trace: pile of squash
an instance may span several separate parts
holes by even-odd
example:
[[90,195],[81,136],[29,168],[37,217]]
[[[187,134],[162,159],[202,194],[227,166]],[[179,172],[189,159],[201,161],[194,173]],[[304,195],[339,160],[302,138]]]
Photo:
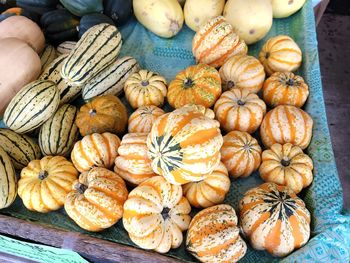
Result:
[[[287,36],[276,36],[265,43],[258,58],[247,55],[248,46],[224,16],[215,16],[199,27],[192,43],[192,50],[197,63],[179,72],[169,84],[162,75],[142,68],[133,57],[118,57],[122,44],[121,34],[115,26],[109,23],[99,23],[87,29],[78,42],[66,42],[56,48],[45,44],[45,37],[37,25],[25,16],[11,16],[0,23],[0,87],[3,98],[1,108],[6,129],[0,129],[0,209],[10,206],[18,194],[26,208],[34,212],[47,213],[63,208],[69,217],[85,230],[98,231],[111,227],[120,220],[134,243],[141,248],[165,253],[180,246],[184,241],[188,251],[201,262],[236,262],[245,255],[248,241],[254,249],[264,250],[277,257],[283,257],[304,245],[310,237],[310,214],[303,201],[296,195],[313,182],[313,161],[304,151],[311,141],[313,120],[302,108],[309,95],[309,89],[303,78],[293,74],[302,64],[302,52],[295,41]],[[232,184],[258,170],[265,183],[246,192],[236,209],[223,202]],[[83,15],[78,1],[61,1],[66,8],[76,15]],[[123,94],[134,112],[128,117],[126,106],[120,98]],[[70,103],[81,96],[86,103],[79,108]],[[166,113],[162,108],[166,102],[174,109]],[[202,210],[191,219],[191,207]],[[10,60],[13,55],[21,56],[21,60]],[[256,137],[261,137],[264,151]],[[11,74],[16,67],[16,79]],[[17,183],[16,170],[21,175]],[[23,27],[31,33],[25,34]]]

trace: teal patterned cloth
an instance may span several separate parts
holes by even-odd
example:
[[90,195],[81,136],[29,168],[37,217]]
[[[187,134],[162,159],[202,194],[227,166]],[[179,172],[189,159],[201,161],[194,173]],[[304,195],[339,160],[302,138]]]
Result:
[[[301,11],[289,18],[274,21],[273,27],[263,41],[249,47],[249,53],[256,57],[264,42],[269,38],[281,34],[289,35],[298,43],[303,52],[303,65],[297,73],[304,77],[310,88],[310,96],[304,109],[312,116],[314,122],[313,137],[307,152],[312,158],[314,162],[314,181],[310,187],[301,192],[300,196],[305,200],[306,204],[312,215],[311,240],[303,247],[281,260],[285,262],[350,262],[350,215],[343,212],[342,188],[339,179],[332,149],[328,127],[322,90],[316,35],[312,1],[308,0]],[[143,68],[155,71],[165,76],[168,81],[172,80],[178,72],[195,63],[191,50],[191,44],[194,33],[186,27],[173,39],[163,39],[156,36],[147,30],[135,21],[132,21],[121,29],[124,43],[121,51],[122,55],[130,55],[136,58]],[[63,210],[43,215],[27,211],[18,198],[11,207],[0,211],[1,213],[24,219],[52,225],[62,228],[88,234],[92,236],[128,245],[134,246],[120,222],[114,226],[100,233],[89,233],[80,229],[73,221],[69,219]],[[245,191],[262,183],[257,172],[248,178],[235,180],[232,179],[232,186],[225,202],[236,208],[239,201]],[[248,252],[241,262],[272,262],[277,260],[264,251],[255,251],[249,247]],[[182,245],[179,249],[170,251],[167,255],[190,262],[196,260],[186,252]]]

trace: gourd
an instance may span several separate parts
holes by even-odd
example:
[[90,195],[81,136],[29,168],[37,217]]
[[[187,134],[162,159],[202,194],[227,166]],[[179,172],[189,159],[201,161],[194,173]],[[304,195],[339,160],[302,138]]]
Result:
[[149,151],[149,156],[152,161],[152,167],[154,172],[165,177],[168,182],[178,185],[202,180],[214,170],[220,161],[220,151],[223,141],[218,122],[207,117],[202,113],[190,107],[184,107],[158,117],[153,125],[147,140],[147,144]]
[[30,132],[42,125],[45,121],[51,117],[57,109],[59,104],[59,92],[54,82],[43,80],[39,80],[28,84],[21,89],[11,101],[5,111],[3,120],[7,127],[16,132],[21,134]]
[[209,108],[204,107],[206,106],[200,105],[192,104],[188,104],[182,107],[186,107],[191,109],[195,111],[197,111],[201,113],[205,116],[211,119],[213,119],[215,118],[215,114],[214,111]]
[[301,108],[307,100],[309,93],[309,88],[302,77],[294,74],[290,72],[274,72],[265,82],[263,88],[263,97],[265,102],[272,107],[275,107],[279,105],[291,105]]
[[246,244],[239,234],[238,220],[234,209],[230,205],[222,204],[207,208],[201,211],[194,216],[190,224],[187,235],[186,243],[186,247],[189,252],[201,262],[205,262],[212,263],[237,262],[245,255],[247,248]]
[[120,145],[120,139],[115,135],[107,132],[100,134],[96,133],[83,137],[83,139],[75,143],[75,144],[71,153],[71,159],[74,165],[80,173],[86,172],[95,167],[103,167],[109,169],[113,166],[115,158],[118,156],[117,150]]
[[203,64],[197,64],[189,67],[177,74],[174,80],[170,84],[168,90],[167,98],[170,105],[174,108],[179,108],[187,104],[191,104],[202,105],[208,108],[212,106],[221,94],[221,81],[220,76],[217,70],[210,66]]
[[115,22],[116,26],[121,26],[125,24],[128,20],[128,19],[132,17],[132,0],[104,0],[103,3],[104,10],[104,14],[108,16]]
[[168,182],[161,176],[155,176],[145,181],[131,191],[127,200],[124,205],[123,224],[125,229],[128,233],[130,238],[135,244],[144,249],[151,249],[161,253],[166,253],[172,248],[178,248],[181,244],[183,240],[183,231],[187,230],[191,219],[190,215],[191,207],[186,198],[182,194],[181,186],[173,185]]
[[276,72],[293,72],[297,70],[300,66],[302,62],[302,52],[298,45],[294,41],[290,36],[280,35],[275,37],[271,38],[263,45],[262,49],[259,54],[259,59],[262,64],[263,65],[268,76]]
[[150,106],[144,106],[140,107],[130,115],[128,122],[128,129],[129,133],[149,133],[151,130],[152,126],[157,118],[165,113],[162,109],[152,105],[148,105]]
[[81,18],[78,31],[79,33],[79,38],[81,38],[84,33],[89,29],[92,27],[101,23],[106,23],[112,25],[114,25],[114,23],[112,19],[105,15],[100,13],[89,13],[91,14],[86,14]]
[[260,130],[260,135],[263,143],[266,147],[270,147],[277,142],[281,144],[290,143],[303,149],[304,149],[308,146],[311,140],[312,134],[313,121],[309,114],[302,110],[296,107],[287,105],[280,105],[275,108],[267,113],[264,118],[261,125]]
[[72,51],[75,46],[76,46],[77,42],[73,41],[65,41],[63,42],[57,46],[57,52],[58,56],[60,56],[64,54],[68,54]]
[[235,178],[242,177],[246,177],[250,175],[259,168],[261,161],[261,154],[262,150],[258,143],[258,141],[249,134],[245,132],[235,131],[231,131],[223,137],[223,145],[221,149],[221,160],[225,165],[230,175]]
[[275,18],[284,18],[288,17],[292,15],[301,9],[305,3],[305,0],[292,0],[294,1],[286,0],[272,0],[273,16]]
[[6,208],[7,207],[11,205],[14,201],[17,195],[17,186],[16,175],[14,167],[11,161],[11,159],[4,149],[0,146],[0,161],[1,159],[0,166],[0,209]]
[[220,163],[214,170],[214,171],[201,181],[193,182],[183,185],[183,189],[184,195],[188,200],[191,205],[198,208],[204,208],[213,206],[219,204],[223,203],[224,199],[230,188],[231,183],[228,174],[228,172],[224,164],[220,162]]
[[241,228],[244,234],[249,240],[253,248],[257,250],[265,250],[276,257],[282,257],[287,255],[295,249],[299,248],[307,242],[310,236],[310,214],[306,207],[304,202],[289,188],[284,186],[280,186],[273,183],[265,183],[246,192],[239,204],[239,211]]
[[41,67],[43,71],[57,56],[55,48],[51,45],[47,44],[44,49],[40,56],[41,63]]
[[74,168],[73,164],[63,157],[61,156],[47,156],[39,160],[32,160],[21,172],[20,179],[18,182],[18,194],[21,198],[25,207],[32,211],[43,213],[47,213],[59,209],[63,206],[65,199],[71,188],[73,183],[78,178],[78,171]]
[[60,0],[16,0],[16,5],[18,6],[39,14],[42,15],[45,13],[55,9]]
[[228,23],[224,17],[219,16],[210,20],[198,30],[193,39],[192,44],[192,52],[195,58],[197,63],[207,64],[213,67],[219,67],[223,65],[227,59],[235,55],[243,55],[247,54],[248,48],[244,41],[240,40],[233,27]]
[[94,13],[100,13],[103,11],[103,7],[102,0],[77,0],[73,1],[69,0],[60,0],[60,2],[68,11],[77,16],[83,16],[87,14]]
[[251,93],[258,93],[263,86],[265,78],[265,73],[264,68],[259,61],[259,60],[254,57],[245,55],[237,55],[228,59],[220,69],[219,71],[222,82],[223,88],[225,90],[233,89],[235,88],[247,90]]
[[126,108],[122,102],[116,97],[112,95],[103,95],[95,98],[81,107],[76,118],[76,124],[78,127],[81,135],[83,136],[94,133],[98,133],[109,132],[119,134],[123,133],[126,127],[128,119],[127,114]]
[[264,181],[286,186],[293,190],[297,194],[304,188],[310,185],[313,179],[313,164],[312,160],[308,155],[304,154],[301,148],[288,143],[284,144],[285,145],[277,144],[272,145],[270,149],[266,150],[262,153],[262,162],[259,171],[261,177]]
[[80,227],[88,231],[100,231],[110,227],[116,223],[122,216],[124,203],[128,196],[128,191],[122,178],[117,174],[104,168],[97,167],[80,175],[78,180],[75,181],[72,186],[72,191],[68,193],[64,205],[65,210],[70,218],[74,220]]
[[124,90],[127,100],[134,109],[143,106],[151,105],[158,106],[162,106],[164,102],[164,99],[167,93],[167,84],[165,78],[151,71],[145,70],[141,70],[133,74],[127,79],[124,85]]
[[261,100],[255,93],[249,93],[247,90],[233,89],[223,93],[216,103],[215,102],[214,110],[216,118],[220,123],[221,127],[227,132],[235,130],[247,132],[252,133],[256,131],[260,125],[266,112],[266,106],[263,100]]

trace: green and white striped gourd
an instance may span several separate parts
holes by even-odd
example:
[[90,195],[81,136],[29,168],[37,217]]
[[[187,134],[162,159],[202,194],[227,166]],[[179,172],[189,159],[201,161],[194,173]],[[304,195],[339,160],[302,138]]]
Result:
[[64,54],[68,54],[72,51],[75,46],[76,46],[77,42],[73,41],[66,41],[57,46],[57,53],[59,56]]
[[17,187],[16,176],[15,171],[13,165],[9,156],[4,149],[0,146],[0,209],[5,208],[11,205],[15,199],[17,195]]
[[43,71],[57,56],[57,54],[55,48],[51,45],[46,45],[43,51],[40,56],[42,68]]

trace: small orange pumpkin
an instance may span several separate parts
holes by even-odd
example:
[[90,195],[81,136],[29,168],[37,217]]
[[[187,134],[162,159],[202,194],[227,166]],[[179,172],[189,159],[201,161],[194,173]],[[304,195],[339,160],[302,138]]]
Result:
[[162,109],[157,107],[158,106],[151,105],[147,106],[142,106],[130,115],[128,122],[128,129],[129,133],[149,133],[151,130],[152,126],[157,118],[165,113]]

